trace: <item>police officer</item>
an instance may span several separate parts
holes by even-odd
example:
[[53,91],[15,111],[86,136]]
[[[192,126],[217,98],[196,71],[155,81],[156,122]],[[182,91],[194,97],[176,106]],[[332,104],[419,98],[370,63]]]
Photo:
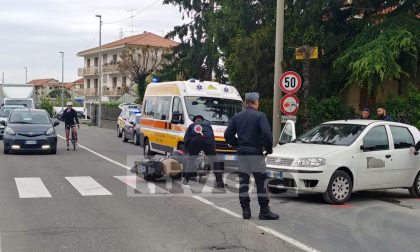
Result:
[[225,138],[228,144],[233,146],[237,146],[239,161],[239,176],[240,180],[239,197],[240,202],[243,212],[243,219],[251,219],[250,199],[248,195],[250,174],[254,176],[257,188],[258,198],[260,209],[259,219],[264,220],[274,220],[280,217],[269,209],[269,201],[266,186],[266,171],[265,160],[263,152],[263,147],[267,154],[271,154],[273,144],[272,133],[266,115],[258,111],[259,105],[259,93],[245,93],[246,106],[245,110],[235,115],[231,120],[228,127],[225,132]]
[[193,119],[193,124],[190,125],[185,134],[184,139],[185,146],[188,153],[189,154],[187,166],[185,167],[184,178],[183,184],[187,184],[191,177],[196,174],[195,163],[197,156],[203,150],[209,160],[211,168],[213,169],[216,179],[215,188],[224,188],[223,176],[222,167],[223,169],[223,164],[217,161],[215,145],[214,133],[210,123],[204,119],[204,117],[200,115],[196,115]]
[[370,118],[370,111],[368,107],[364,107],[361,114],[360,119],[362,119],[369,120]]

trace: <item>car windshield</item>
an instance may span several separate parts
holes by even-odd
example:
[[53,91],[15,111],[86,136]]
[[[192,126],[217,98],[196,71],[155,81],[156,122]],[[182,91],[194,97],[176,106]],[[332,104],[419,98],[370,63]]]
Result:
[[367,126],[362,125],[350,124],[322,124],[309,131],[298,138],[293,142],[302,143],[320,144],[327,145],[338,145],[347,146],[352,144],[366,127]]
[[209,121],[213,124],[218,124],[227,125],[229,121],[236,113],[240,112],[243,108],[243,104],[241,101],[226,99],[210,97],[185,97],[185,101],[189,117],[192,120],[194,116],[199,115],[203,115],[204,119]]
[[10,119],[10,124],[50,124],[50,120],[46,112],[40,111],[15,111],[11,114]]

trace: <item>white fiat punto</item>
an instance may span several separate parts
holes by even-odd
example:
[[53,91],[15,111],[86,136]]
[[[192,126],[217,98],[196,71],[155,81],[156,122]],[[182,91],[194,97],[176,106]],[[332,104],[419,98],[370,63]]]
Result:
[[342,204],[350,198],[352,192],[373,189],[407,188],[412,197],[420,198],[420,156],[418,152],[420,137],[420,132],[416,127],[401,123],[369,120],[344,120],[323,123],[296,139],[295,126],[291,120],[287,122],[280,137],[280,143],[274,148],[273,153],[266,157],[267,173],[270,178],[268,184],[270,192],[279,193],[288,189],[294,189],[298,191],[302,191],[322,193],[326,202],[333,204]]

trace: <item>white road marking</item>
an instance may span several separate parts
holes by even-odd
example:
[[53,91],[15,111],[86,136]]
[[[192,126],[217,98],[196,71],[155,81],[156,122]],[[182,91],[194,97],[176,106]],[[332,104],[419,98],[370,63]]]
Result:
[[18,190],[19,198],[48,198],[52,197],[48,190],[45,186],[40,177],[34,177],[32,178],[15,178],[15,182]]
[[[264,226],[260,226],[250,221],[246,221],[253,225],[257,228],[266,232],[272,235],[277,238],[282,240],[290,244],[307,252],[318,252],[320,251],[290,237],[286,235],[272,229]],[[203,198],[195,195],[191,197],[217,209],[230,215],[236,218],[242,218],[242,216],[228,209],[218,206],[212,202]],[[131,168],[116,161],[102,155],[92,150],[81,145],[78,145],[79,147],[88,151],[93,154],[125,169],[130,170]],[[255,183],[251,176],[250,186],[250,190]],[[239,188],[238,183],[234,187]],[[61,136],[59,137],[65,140],[65,138]],[[115,177],[119,180],[118,176]],[[187,188],[183,185],[184,189]]]
[[298,248],[304,250],[302,251],[311,252],[320,252],[320,251],[314,248],[308,246],[299,241],[296,240],[292,238],[277,231],[267,227],[263,226],[255,226],[258,228],[263,231],[272,235],[288,243],[293,245]]
[[[128,166],[111,159],[105,156],[90,149],[82,145],[78,144],[77,146],[103,159],[107,161],[123,168],[129,170],[132,168]],[[58,135],[58,137],[65,140],[65,137]]]
[[[274,236],[275,237],[280,239],[304,251],[309,252],[320,252],[320,251],[311,247],[284,234],[270,228],[263,226],[258,225],[250,221],[246,221],[250,224],[261,230]],[[191,197],[202,202],[210,206],[228,214],[233,217],[242,219],[242,216],[226,208],[222,207],[219,206],[210,201],[199,196],[193,196]]]
[[65,177],[82,196],[95,196],[108,195],[112,195],[112,193],[110,192],[91,177],[87,176],[83,176],[85,177]]

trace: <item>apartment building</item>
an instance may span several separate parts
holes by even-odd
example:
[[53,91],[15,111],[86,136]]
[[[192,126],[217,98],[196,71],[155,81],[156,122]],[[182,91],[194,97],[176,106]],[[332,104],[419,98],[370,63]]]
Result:
[[[160,49],[159,57],[161,57],[164,51],[174,47],[178,44],[177,42],[170,40],[149,32],[144,32],[144,33],[126,38],[102,45],[102,70],[103,80],[102,78],[103,95],[102,100],[105,101],[115,100],[122,96],[132,84],[127,73],[119,72],[118,63],[121,59],[122,53],[129,48],[140,50],[146,46],[152,47]],[[78,93],[85,96],[87,101],[96,99],[94,98],[98,96],[99,76],[99,47],[95,47],[78,53],[77,56],[84,58],[84,67],[78,69],[78,75],[84,78],[83,92],[81,89]]]
[[59,81],[55,79],[51,78],[48,78],[44,79],[35,79],[28,82],[29,85],[33,85],[35,89],[35,93],[37,97],[45,97],[52,91],[61,87]]

